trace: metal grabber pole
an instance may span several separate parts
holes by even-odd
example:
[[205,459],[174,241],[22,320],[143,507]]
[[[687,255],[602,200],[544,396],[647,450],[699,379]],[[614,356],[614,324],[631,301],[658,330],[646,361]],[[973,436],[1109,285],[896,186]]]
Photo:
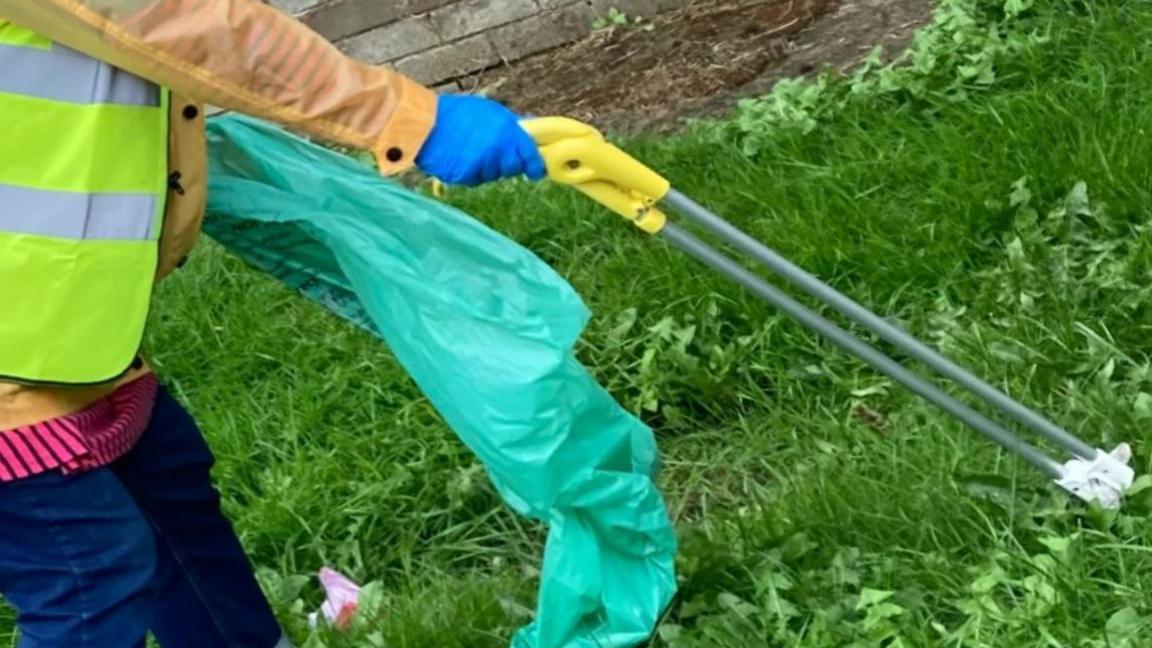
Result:
[[[524,121],[524,127],[536,139],[553,181],[571,185],[629,220],[640,229],[661,239],[724,275],[797,321],[1015,454],[1082,499],[1115,508],[1134,479],[1134,472],[1127,464],[1131,452],[1125,444],[1110,453],[1096,449],[958,365],[878,315],[839,292],[672,187],[668,181],[607,141],[593,127],[561,117]],[[1062,464],[869,344],[810,309],[714,247],[670,221],[656,204],[661,202],[713,234],[727,244],[912,357],[971,392],[1001,414],[1021,424],[1075,455]]]

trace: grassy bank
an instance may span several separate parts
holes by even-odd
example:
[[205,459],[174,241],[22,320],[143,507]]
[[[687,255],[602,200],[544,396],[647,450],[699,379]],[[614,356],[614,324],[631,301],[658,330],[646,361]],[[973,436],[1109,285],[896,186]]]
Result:
[[[729,285],[562,189],[512,184],[453,195],[461,207],[527,246],[569,278],[596,313],[580,355],[619,400],[651,422],[662,441],[666,470],[662,480],[683,538],[683,595],[656,643],[669,648],[788,646],[1141,646],[1152,624],[1152,537],[1140,496],[1115,520],[1085,514],[1023,465]],[[950,2],[918,46],[921,54],[896,71],[877,68],[855,79],[789,86],[722,124],[699,125],[676,137],[629,145],[677,185],[865,304],[872,305],[1094,443],[1134,442],[1138,473],[1148,469],[1146,426],[1152,418],[1151,232],[1149,226],[1152,113],[1152,3],[1045,1],[1032,8],[1014,1],[1006,8],[986,2]],[[312,637],[306,645],[474,648],[505,646],[512,630],[529,619],[542,531],[506,512],[476,464],[380,345],[207,245],[162,290],[149,346],[169,386],[198,416],[220,458],[216,475],[227,506],[287,625],[304,641],[304,616],[319,600],[308,578],[322,563],[381,586],[367,606],[372,625],[352,638]]]

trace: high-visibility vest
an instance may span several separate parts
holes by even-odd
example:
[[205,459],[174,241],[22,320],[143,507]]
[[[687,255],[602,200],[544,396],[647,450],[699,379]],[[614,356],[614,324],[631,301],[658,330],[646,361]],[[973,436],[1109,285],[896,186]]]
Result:
[[154,283],[167,184],[168,92],[156,85],[0,19],[0,380],[37,384],[84,385],[111,381],[128,370],[140,349]]

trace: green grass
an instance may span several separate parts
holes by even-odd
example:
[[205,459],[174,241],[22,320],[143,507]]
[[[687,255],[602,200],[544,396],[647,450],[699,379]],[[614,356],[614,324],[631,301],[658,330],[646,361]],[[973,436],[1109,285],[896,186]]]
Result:
[[[683,539],[682,596],[655,645],[670,648],[789,646],[1141,646],[1152,629],[1152,538],[1142,497],[1108,520],[1069,502],[1021,463],[658,242],[646,240],[567,190],[512,183],[453,195],[461,207],[526,245],[570,279],[595,313],[580,356],[619,400],[655,426],[667,464],[662,480]],[[1152,232],[1149,216],[1152,160],[1152,3],[1050,0],[1005,28],[1011,48],[956,38],[929,50],[988,52],[995,78],[959,75],[945,65],[854,96],[834,82],[810,103],[810,124],[774,123],[761,102],[727,124],[698,126],[674,138],[629,145],[686,191],[849,294],[885,313],[1095,444],[1134,443],[1138,473],[1149,469],[1147,424],[1152,417]],[[326,563],[381,586],[366,628],[353,638],[312,637],[308,646],[498,647],[529,617],[543,531],[506,511],[476,465],[382,346],[205,244],[187,268],[162,286],[149,348],[170,388],[196,413],[220,458],[216,476],[227,507],[286,624],[304,641],[304,615],[319,602],[307,576]],[[860,406],[876,413],[882,424],[860,420]],[[982,1],[979,16],[998,16],[998,8]]]

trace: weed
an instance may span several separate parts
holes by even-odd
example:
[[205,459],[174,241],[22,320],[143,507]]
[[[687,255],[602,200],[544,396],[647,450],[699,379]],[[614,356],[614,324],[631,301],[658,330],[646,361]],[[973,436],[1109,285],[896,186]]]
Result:
[[909,113],[933,114],[938,104],[964,101],[972,92],[986,91],[1007,77],[1000,69],[1003,62],[1049,42],[1040,21],[1032,16],[1032,0],[1007,0],[1002,4],[985,0],[947,0],[938,4],[931,26],[917,33],[910,48],[886,63],[883,50],[879,45],[846,80],[827,71],[813,79],[787,79],[779,82],[767,96],[743,101],[734,118],[721,127],[724,132],[739,139],[746,154],[755,155],[772,142],[774,136],[782,132],[795,131],[808,135],[825,121],[837,119],[849,103],[896,108]]
[[593,23],[593,29],[600,30],[616,28],[625,29],[634,29],[642,31],[653,31],[655,27],[652,23],[647,21],[644,17],[640,16],[631,17],[616,7],[610,7],[604,16],[596,18]]

